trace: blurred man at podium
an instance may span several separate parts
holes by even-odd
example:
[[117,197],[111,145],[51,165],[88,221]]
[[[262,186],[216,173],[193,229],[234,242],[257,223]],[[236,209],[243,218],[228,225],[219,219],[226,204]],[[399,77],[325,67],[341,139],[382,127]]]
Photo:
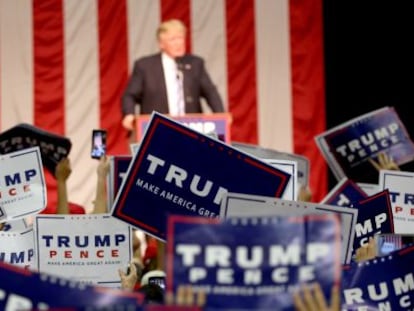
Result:
[[206,70],[203,58],[190,54],[186,54],[186,27],[180,20],[172,19],[161,23],[156,32],[160,52],[139,59],[134,62],[133,70],[122,98],[122,113],[123,117],[122,124],[125,129],[133,132],[137,104],[140,114],[151,114],[154,110],[160,113],[178,116],[188,113],[202,113],[201,97],[205,99],[207,104],[213,112],[224,112],[223,102],[215,86]]

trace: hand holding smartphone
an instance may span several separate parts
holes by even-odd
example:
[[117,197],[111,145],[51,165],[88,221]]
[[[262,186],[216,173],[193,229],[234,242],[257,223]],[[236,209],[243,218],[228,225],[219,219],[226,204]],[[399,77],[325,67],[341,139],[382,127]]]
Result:
[[92,134],[92,138],[91,157],[94,159],[99,159],[104,156],[106,155],[106,153],[107,145],[106,147],[107,134],[106,130],[100,129],[93,129]]

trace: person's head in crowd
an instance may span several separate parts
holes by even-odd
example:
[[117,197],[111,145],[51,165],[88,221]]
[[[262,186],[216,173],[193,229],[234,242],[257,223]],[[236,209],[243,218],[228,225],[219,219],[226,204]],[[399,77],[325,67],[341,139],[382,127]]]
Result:
[[186,51],[186,28],[184,24],[179,20],[175,19],[171,19],[161,23],[157,30],[157,37],[160,50],[172,58],[183,57]]
[[164,304],[165,300],[164,290],[158,285],[156,284],[148,284],[141,286],[138,291],[138,292],[143,294],[144,296],[144,304]]
[[145,297],[145,303],[158,303],[163,304],[165,300],[165,279],[166,275],[164,271],[160,270],[153,270],[148,272],[147,272],[142,276],[138,292],[144,293]]
[[166,275],[164,271],[162,270],[150,270],[152,271],[144,272],[143,276],[142,274],[141,283],[140,281],[141,285],[142,286],[153,283],[156,284],[160,285],[163,289],[165,285],[165,279]]

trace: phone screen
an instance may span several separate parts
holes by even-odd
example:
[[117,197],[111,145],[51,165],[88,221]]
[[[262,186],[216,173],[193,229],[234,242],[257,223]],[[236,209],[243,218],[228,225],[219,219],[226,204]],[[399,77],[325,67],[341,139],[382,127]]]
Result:
[[414,243],[414,235],[400,234],[379,234],[375,236],[378,256],[385,256],[392,252],[403,248]]
[[106,154],[106,137],[107,135],[105,130],[98,129],[94,129],[92,133],[92,142],[91,157],[95,159],[99,159]]

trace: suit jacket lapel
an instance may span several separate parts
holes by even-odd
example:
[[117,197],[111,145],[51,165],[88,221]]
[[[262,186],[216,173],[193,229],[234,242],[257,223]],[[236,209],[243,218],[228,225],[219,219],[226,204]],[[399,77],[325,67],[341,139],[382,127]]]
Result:
[[162,64],[161,52],[160,54],[157,54],[157,60],[154,65],[154,69],[153,73],[159,82],[158,84],[160,88],[159,93],[159,101],[160,99],[159,105],[163,105],[162,106],[169,114],[168,100],[166,83],[165,82],[164,70]]

